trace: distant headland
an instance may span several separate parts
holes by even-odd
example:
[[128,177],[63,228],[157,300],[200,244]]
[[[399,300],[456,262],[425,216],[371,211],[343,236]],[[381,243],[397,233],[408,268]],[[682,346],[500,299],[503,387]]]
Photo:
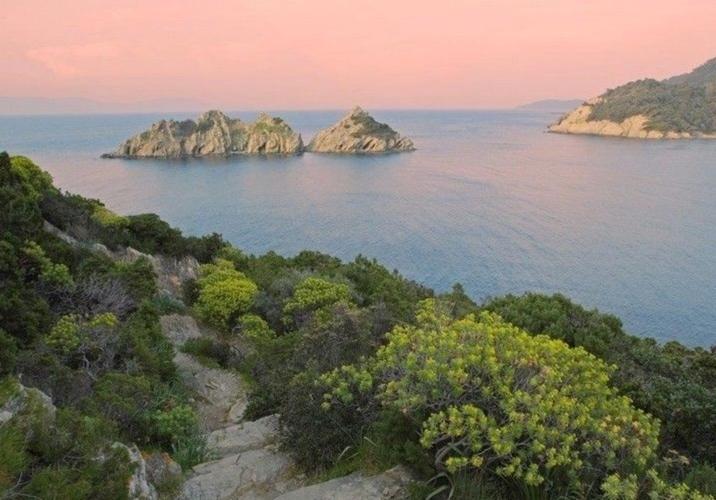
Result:
[[319,132],[305,149],[301,134],[295,132],[283,119],[262,113],[255,122],[250,123],[230,118],[219,110],[207,111],[196,120],[162,120],[154,124],[148,129],[126,140],[113,152],[102,155],[103,158],[152,158],[173,159],[214,156],[225,157],[236,155],[296,155],[307,151],[319,153],[354,154],[375,154],[411,151],[415,149],[413,142],[399,134],[388,125],[377,121],[360,107],[356,107],[336,124]]
[[587,101],[565,115],[556,123],[549,127],[549,132],[572,134],[584,134],[647,139],[686,139],[697,138],[716,139],[716,57],[691,72],[664,80],[644,79],[625,84]]

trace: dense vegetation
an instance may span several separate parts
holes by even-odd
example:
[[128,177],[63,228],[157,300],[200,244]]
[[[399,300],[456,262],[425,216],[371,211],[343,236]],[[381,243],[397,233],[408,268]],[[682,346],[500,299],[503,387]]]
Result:
[[[706,498],[716,492],[716,353],[670,343],[663,345],[626,334],[615,317],[584,309],[561,296],[507,296],[476,305],[458,284],[448,293],[439,295],[362,256],[348,262],[308,250],[290,258],[271,253],[260,256],[247,255],[215,236],[187,238],[154,215],[117,216],[95,201],[57,191],[47,175],[26,158],[0,156],[0,269],[0,407],[16,398],[22,386],[38,388],[51,397],[58,410],[52,417],[34,394],[21,413],[0,424],[0,497],[79,498],[123,498],[132,468],[125,451],[113,443],[135,443],[145,450],[166,450],[186,468],[205,458],[196,416],[174,370],[172,347],[160,333],[158,315],[181,306],[221,333],[217,340],[197,338],[183,347],[204,362],[241,371],[253,386],[247,418],[280,413],[284,446],[307,472],[324,479],[356,470],[378,471],[399,463],[410,465],[418,479],[413,494],[438,498]],[[152,267],[145,259],[123,264],[83,246],[73,246],[43,230],[43,219],[83,240],[100,242],[114,250],[128,245],[145,252],[179,257],[193,253],[202,263],[198,280],[184,284],[184,306],[158,298]]]
[[128,478],[133,469],[126,451],[114,446],[114,442],[135,443],[146,449],[167,450],[188,467],[192,461],[183,459],[198,438],[197,422],[181,386],[177,384],[170,346],[159,330],[160,302],[155,297],[156,287],[152,267],[144,258],[131,263],[122,263],[86,249],[74,247],[42,230],[44,219],[51,219],[62,227],[76,226],[90,237],[114,246],[130,243],[145,249],[177,253],[191,249],[205,251],[216,238],[187,239],[153,216],[117,217],[97,202],[61,193],[53,187],[50,177],[26,158],[0,154],[0,244],[0,378],[0,407],[19,400],[23,386],[37,388],[50,396],[57,407],[56,415],[32,392],[18,415],[0,425],[0,497],[65,498],[124,498]]
[[711,134],[716,133],[716,60],[712,60],[688,74],[661,81],[650,79],[635,81],[607,91],[593,107],[590,120],[608,120],[619,122],[636,115],[645,115],[648,119],[647,129],[665,132],[681,132]]

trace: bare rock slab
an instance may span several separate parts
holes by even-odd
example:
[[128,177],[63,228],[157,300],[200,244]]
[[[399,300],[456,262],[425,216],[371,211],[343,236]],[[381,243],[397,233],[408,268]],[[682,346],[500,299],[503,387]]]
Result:
[[406,468],[399,466],[379,474],[372,476],[365,476],[360,473],[356,473],[343,477],[334,479],[326,482],[304,487],[279,496],[276,500],[375,500],[402,499],[407,498],[407,485],[413,480]]

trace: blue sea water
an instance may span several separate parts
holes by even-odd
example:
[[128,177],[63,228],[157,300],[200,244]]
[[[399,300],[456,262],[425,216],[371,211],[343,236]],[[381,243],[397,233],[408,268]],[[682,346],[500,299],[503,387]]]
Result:
[[[562,292],[584,305],[619,315],[631,333],[704,346],[716,344],[716,141],[655,142],[546,134],[545,126],[556,117],[549,113],[506,111],[376,111],[374,115],[415,140],[417,152],[377,157],[344,157],[308,154],[287,158],[237,158],[226,160],[156,161],[101,160],[99,154],[112,150],[125,138],[149,126],[159,115],[129,115],[0,117],[0,149],[29,156],[51,173],[61,188],[100,200],[119,213],[154,212],[191,235],[217,231],[243,249],[257,254],[272,250],[289,256],[307,247],[350,259],[360,253],[374,257],[409,277],[443,292],[459,281],[476,300],[512,292]],[[315,131],[336,121],[342,112],[279,112],[308,141]],[[230,113],[251,120],[255,113]],[[192,115],[178,112],[170,117],[183,118]]]

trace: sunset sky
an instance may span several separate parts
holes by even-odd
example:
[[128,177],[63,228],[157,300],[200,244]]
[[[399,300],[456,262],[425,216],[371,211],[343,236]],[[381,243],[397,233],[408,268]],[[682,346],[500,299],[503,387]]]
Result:
[[716,55],[716,0],[442,0],[232,0],[125,0],[5,0],[0,11],[0,96],[79,97],[111,102],[131,102],[161,99],[186,99],[230,109],[275,109],[343,108],[356,104],[374,108],[464,108],[509,106],[545,98],[585,98],[601,93],[605,88],[644,76],[662,77],[687,71]]

